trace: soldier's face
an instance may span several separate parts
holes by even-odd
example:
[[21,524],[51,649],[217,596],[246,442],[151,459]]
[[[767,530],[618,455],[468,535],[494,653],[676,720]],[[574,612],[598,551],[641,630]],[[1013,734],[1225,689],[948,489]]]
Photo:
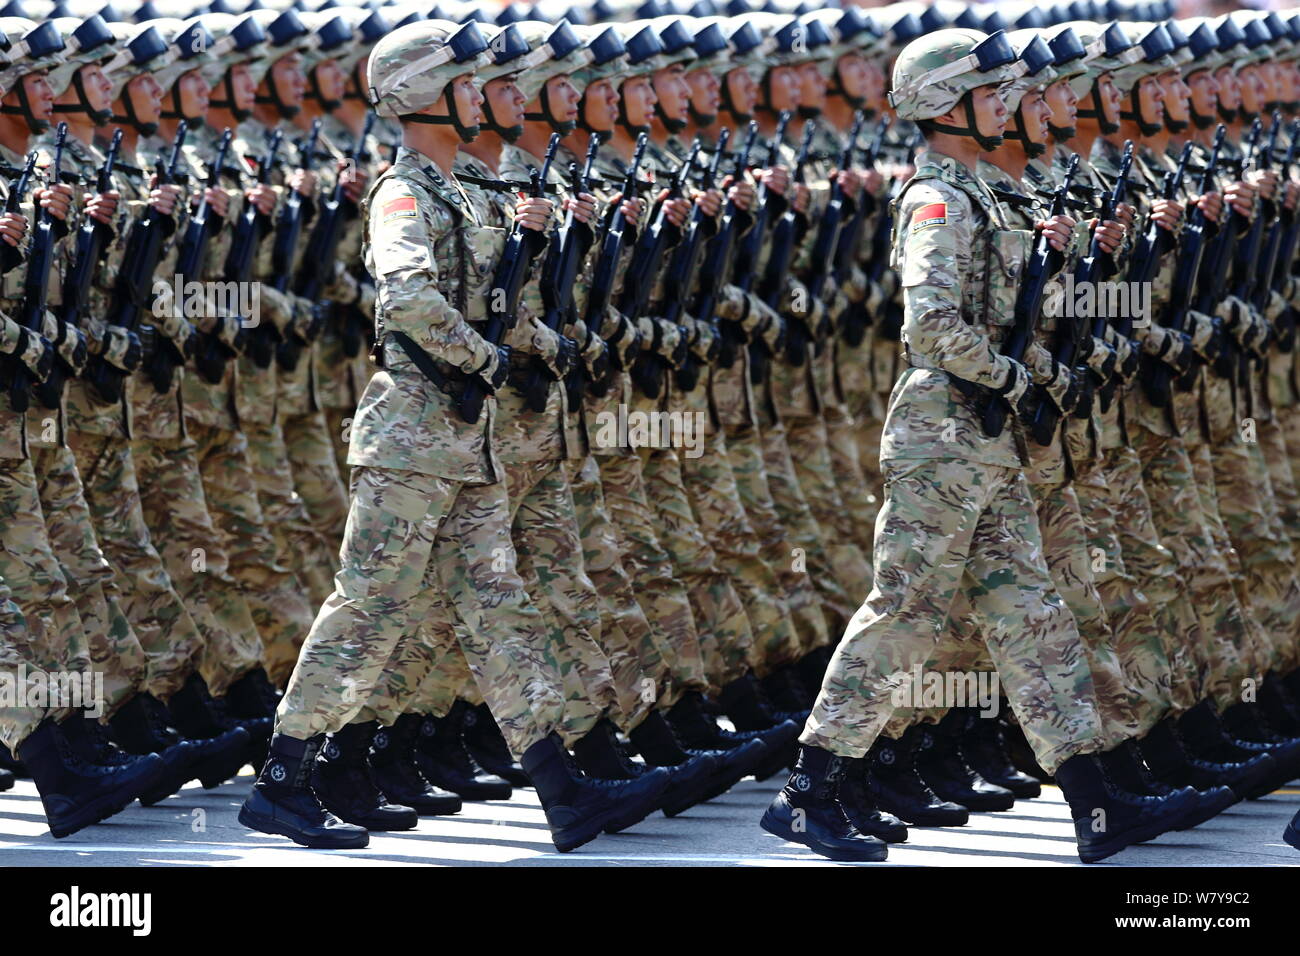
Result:
[[522,126],[525,121],[524,117],[526,102],[513,77],[500,77],[492,80],[485,84],[483,92],[491,111],[498,124],[504,127]]
[[453,96],[456,109],[462,123],[467,126],[473,126],[479,124],[482,118],[482,112],[481,108],[484,101],[483,96],[474,84],[472,74],[465,74],[453,80]]
[[686,81],[684,68],[677,65],[657,71],[652,75],[654,92],[658,99],[659,106],[665,115],[672,119],[684,121],[688,118],[689,112],[690,89]]
[[719,80],[712,71],[700,69],[692,71],[686,75],[686,82],[689,87],[691,104],[696,113],[712,116],[717,114],[721,101]]
[[[147,73],[132,78],[124,88],[123,99],[129,97],[137,117],[142,124],[158,123],[160,119],[163,89],[152,74]],[[125,114],[125,109],[116,109],[117,114]]]
[[1064,129],[1074,128],[1077,120],[1077,97],[1066,78],[1054,82],[1047,87],[1043,98],[1050,111],[1050,121],[1053,126]]
[[301,107],[306,86],[302,68],[302,57],[295,53],[280,58],[274,63],[264,79],[265,95],[271,94],[269,84],[274,82],[283,103],[290,108]]
[[[573,85],[568,75],[564,74],[549,79],[546,84],[546,91],[551,113],[554,118],[561,122],[572,123],[578,119],[578,106],[581,95]],[[536,110],[541,111],[540,96]]]
[[619,94],[612,80],[604,79],[589,85],[585,91],[583,121],[590,129],[602,132],[609,132],[613,129],[618,117]]
[[773,67],[769,74],[769,82],[771,101],[769,105],[773,112],[794,111],[800,104],[801,81],[798,70],[790,66]]
[[199,70],[193,70],[184,74],[177,82],[180,95],[181,109],[184,116],[203,117],[209,109],[210,86]]
[[1275,98],[1282,103],[1291,103],[1295,98],[1296,92],[1294,64],[1290,63],[1278,64],[1275,77],[1276,81]]
[[[22,76],[21,82],[33,117],[38,121],[49,122],[52,117],[54,101],[52,89],[48,81],[45,71],[39,71]],[[2,102],[15,108],[20,108],[20,98],[16,88],[3,97]]]
[[749,69],[743,67],[731,71],[725,76],[729,98],[739,113],[746,115],[752,114],[756,105],[759,89],[758,84]]
[[342,100],[345,89],[346,75],[335,60],[328,59],[318,64],[315,68],[315,77],[323,100],[330,101]]
[[814,63],[805,64],[799,69],[800,89],[799,96],[800,105],[820,110],[825,108],[828,84],[819,67]]
[[847,54],[839,58],[836,68],[840,87],[848,98],[852,100],[865,100],[869,93],[869,75],[866,61],[860,56],[856,54]]
[[1138,107],[1142,119],[1148,122],[1158,124],[1162,122],[1163,112],[1163,90],[1157,77],[1144,77],[1139,81],[1138,90]]
[[653,109],[658,100],[649,77],[642,76],[629,79],[622,84],[621,92],[628,124],[634,127],[650,125]]
[[[996,83],[975,88],[971,94],[971,100],[974,111],[976,128],[985,136],[994,137],[1002,135],[1008,123],[1009,114],[1001,98]],[[959,107],[949,113],[955,126],[964,123],[964,111]]]
[[255,104],[256,83],[247,63],[240,63],[232,67],[230,73],[231,85],[234,94],[233,99],[236,108],[242,110],[252,110]]
[[1254,67],[1249,67],[1240,71],[1238,78],[1240,105],[1246,112],[1254,114],[1262,111],[1264,100],[1264,88],[1260,78],[1258,69]]
[[1240,91],[1235,73],[1231,67],[1225,67],[1215,72],[1215,78],[1218,88],[1218,100],[1226,110],[1236,110],[1241,104]]
[[1032,90],[1025,93],[1022,97],[1020,107],[1029,141],[1038,144],[1046,144],[1048,139],[1048,122],[1052,112],[1042,92],[1037,90]]
[[[98,64],[88,64],[79,68],[78,72],[85,95],[86,101],[92,110],[100,111],[107,110],[111,104],[110,98],[112,87]],[[57,97],[56,104],[76,105],[79,101],[79,94],[75,83],[70,82],[67,88]]]
[[867,79],[866,86],[865,101],[868,108],[879,110],[885,105],[884,97],[885,85],[885,73],[877,61],[863,59],[865,75]]
[[1215,112],[1219,90],[1219,86],[1212,72],[1207,70],[1200,70],[1189,76],[1187,82],[1190,92],[1190,102],[1197,113],[1202,116],[1212,116]]
[[1105,119],[1111,123],[1118,125],[1120,119],[1119,115],[1122,95],[1116,87],[1110,74],[1104,74],[1097,79],[1097,87],[1101,100]]
[[1176,123],[1185,123],[1190,121],[1188,110],[1190,91],[1180,74],[1175,71],[1170,71],[1163,74],[1158,78],[1163,94],[1165,116]]

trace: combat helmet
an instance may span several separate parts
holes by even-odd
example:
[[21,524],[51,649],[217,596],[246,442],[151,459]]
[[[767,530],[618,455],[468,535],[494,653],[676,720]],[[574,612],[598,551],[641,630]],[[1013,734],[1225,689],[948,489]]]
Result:
[[155,73],[173,62],[178,55],[152,23],[135,24],[122,21],[108,24],[115,37],[116,55],[102,68],[112,87],[111,96],[113,103],[121,101],[125,113],[121,115],[114,114],[112,118],[115,123],[128,124],[142,136],[153,136],[158,130],[158,122],[143,122],[139,119],[127,86],[135,77],[148,73]]
[[1046,144],[1033,142],[1028,135],[1022,104],[1024,95],[1031,90],[1042,90],[1059,78],[1055,65],[1056,58],[1051,48],[1038,29],[1023,29],[1008,34],[1008,38],[1025,68],[1024,75],[1009,83],[1001,92],[1004,104],[1013,117],[1003,137],[1019,142],[1026,155],[1032,158],[1042,155],[1046,150]]
[[76,103],[54,104],[54,113],[87,113],[96,126],[106,126],[111,119],[111,109],[95,110],[90,107],[81,73],[83,67],[93,64],[101,65],[112,59],[116,52],[114,44],[115,38],[107,23],[96,14],[83,20],[72,17],[59,17],[50,21],[64,40],[64,62],[48,71],[47,80],[56,98],[72,86],[77,95]]
[[[367,69],[371,105],[379,115],[419,123],[454,126],[462,141],[469,142],[478,134],[479,124],[464,124],[457,108],[452,80],[491,63],[487,40],[473,20],[462,25],[440,20],[426,20],[408,24],[393,31],[378,42],[370,53]],[[448,116],[434,116],[418,112],[445,100]]]
[[595,130],[586,122],[587,94],[591,87],[602,80],[611,79],[624,70],[628,60],[627,49],[617,28],[613,26],[581,26],[576,29],[592,59],[587,65],[571,74],[571,80],[581,92],[578,123],[587,132],[598,136],[601,142],[606,142],[612,135],[612,130]]
[[532,122],[544,122],[564,137],[573,132],[577,122],[561,119],[553,114],[547,85],[556,77],[568,74],[589,64],[593,55],[574,28],[566,19],[554,25],[539,21],[521,21],[514,26],[533,49],[536,61],[516,78],[516,83],[528,103],[539,100],[541,111],[525,112],[525,120]]
[[[922,130],[972,137],[986,150],[996,149],[1002,140],[1001,136],[986,136],[978,130],[971,93],[979,87],[1011,81],[1024,74],[1027,67],[1018,58],[1003,30],[990,35],[968,28],[946,28],[916,39],[903,48],[895,62],[889,101],[900,119],[914,120]],[[966,126],[939,125],[934,120],[960,105],[965,108]]]
[[16,89],[19,106],[0,105],[0,112],[22,116],[31,132],[37,134],[44,132],[50,125],[49,120],[39,120],[32,114],[25,86],[20,82],[25,75],[56,66],[64,62],[65,43],[62,36],[52,23],[47,21],[38,25],[32,21],[20,16],[0,17],[0,34],[4,35],[9,45],[5,52],[6,66],[0,72],[0,91]]
[[1079,101],[1077,116],[1096,120],[1104,136],[1119,132],[1119,124],[1106,118],[1098,81],[1103,75],[1115,73],[1140,61],[1144,53],[1116,21],[1105,25],[1087,21],[1072,21],[1059,27],[1058,32],[1071,28],[1088,50],[1087,71],[1076,76],[1070,83]]
[[261,23],[249,13],[239,16],[221,13],[203,14],[201,22],[214,38],[217,54],[214,62],[201,67],[213,93],[209,102],[209,107],[228,110],[237,121],[241,122],[252,116],[251,108],[237,106],[232,77],[232,69],[239,64],[249,64],[250,72],[257,76],[262,70],[254,64],[259,64],[266,58],[269,39]]

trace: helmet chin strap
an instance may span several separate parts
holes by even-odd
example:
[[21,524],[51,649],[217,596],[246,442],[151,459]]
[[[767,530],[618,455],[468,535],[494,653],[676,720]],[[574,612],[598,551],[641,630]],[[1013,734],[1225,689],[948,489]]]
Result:
[[138,117],[128,85],[123,88],[121,99],[125,109],[125,115],[113,114],[112,119],[117,124],[128,124],[142,136],[147,137],[154,135],[157,131],[159,126],[158,122],[142,122]]
[[1202,114],[1197,111],[1194,102],[1189,100],[1189,115],[1192,123],[1196,128],[1201,130],[1208,129],[1215,125],[1216,121],[1215,116]]
[[1064,127],[1051,124],[1049,120],[1048,129],[1050,135],[1055,142],[1062,145],[1077,135],[1077,128],[1073,126]]
[[228,70],[223,80],[223,86],[226,92],[226,98],[221,100],[210,99],[210,107],[228,110],[237,122],[242,122],[252,117],[253,110],[236,106],[236,101],[231,74]]
[[669,134],[674,134],[679,133],[685,129],[687,125],[687,121],[667,116],[663,109],[660,102],[656,102],[654,109],[658,118]]
[[1078,108],[1077,116],[1096,120],[1103,135],[1112,135],[1119,132],[1120,128],[1119,124],[1108,119],[1105,114],[1105,110],[1101,99],[1099,86],[1094,83],[1090,97],[1093,107],[1089,109]]
[[924,130],[971,137],[986,151],[993,151],[1003,144],[1003,135],[987,136],[979,131],[971,94],[969,91],[964,94],[959,102],[963,105],[967,123],[965,127],[947,126],[936,123],[933,119],[918,120],[917,125]]
[[1153,123],[1148,122],[1142,114],[1139,89],[1136,84],[1131,91],[1128,99],[1132,106],[1131,110],[1120,109],[1120,118],[1135,122],[1143,136],[1151,137],[1157,135],[1164,127],[1161,122]]
[[1225,108],[1221,102],[1216,102],[1216,110],[1219,116],[1224,123],[1229,124],[1236,122],[1238,118],[1238,110]]
[[525,113],[525,120],[548,123],[553,130],[563,136],[569,136],[577,127],[577,121],[562,121],[555,117],[551,108],[548,89],[544,84],[538,97],[542,107],[541,112]]
[[51,121],[36,118],[31,109],[25,85],[20,77],[15,87],[20,102],[18,107],[0,104],[0,113],[22,116],[30,133],[38,136],[51,128]]
[[300,112],[301,106],[291,105],[285,102],[279,92],[273,71],[268,71],[266,75],[267,85],[270,92],[268,96],[255,95],[255,103],[274,106],[282,119],[292,119]]
[[506,127],[501,125],[497,122],[491,107],[490,99],[485,95],[482,109],[484,120],[480,126],[496,133],[508,142],[513,143],[523,134],[524,128],[522,124]]
[[1004,140],[1010,140],[1020,143],[1022,149],[1029,158],[1036,158],[1046,152],[1046,145],[1030,141],[1024,122],[1022,106],[1018,106],[1013,115],[1014,128],[1003,133]]
[[838,68],[837,68],[828,89],[828,93],[839,96],[843,99],[854,109],[863,109],[866,99],[864,96],[852,96],[847,93],[843,86]]
[[455,101],[454,88],[449,85],[444,92],[444,100],[448,106],[448,116],[436,116],[420,113],[405,114],[400,118],[404,122],[411,122],[432,125],[450,125],[454,127],[462,141],[466,143],[472,142],[479,134],[481,130],[480,124],[466,125],[460,119]]
[[577,125],[590,134],[597,136],[599,142],[602,144],[609,142],[613,135],[613,130],[597,130],[590,126],[586,119],[586,112],[588,103],[585,89],[579,103]]
[[752,120],[752,113],[746,113],[738,110],[729,89],[729,83],[723,82],[721,90],[721,106],[728,112],[738,125],[747,123]]
[[822,111],[820,107],[808,106],[801,104],[797,109],[799,117],[805,120],[812,120],[817,118],[821,115]]
[[1178,134],[1184,132],[1189,128],[1190,124],[1189,120],[1175,120],[1171,118],[1166,114],[1164,121],[1164,128],[1173,134]]
[[716,123],[718,117],[716,113],[708,114],[699,112],[694,106],[692,101],[688,108],[691,120],[698,128],[706,129],[712,126]]
[[631,123],[626,111],[626,101],[620,94],[618,106],[618,124],[624,128],[634,139],[641,133],[649,133],[650,129],[649,125],[635,125]]
[[178,83],[172,87],[171,94],[173,109],[161,111],[161,117],[169,119],[184,120],[190,129],[197,129],[207,124],[202,116],[194,117],[188,116],[183,112],[178,80]]
[[328,114],[333,112],[342,106],[342,99],[326,98],[321,91],[317,75],[317,69],[312,69],[309,75],[310,89],[306,95],[320,102],[323,111]]
[[72,104],[56,104],[52,107],[55,113],[84,113],[88,115],[96,127],[105,127],[112,119],[112,109],[96,109],[92,107],[86,94],[84,83],[80,69],[73,73],[72,86],[77,95],[77,102]]

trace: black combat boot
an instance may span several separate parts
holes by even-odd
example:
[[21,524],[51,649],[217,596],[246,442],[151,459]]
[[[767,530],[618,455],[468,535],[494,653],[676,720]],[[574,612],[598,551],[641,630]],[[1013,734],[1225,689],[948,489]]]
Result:
[[1016,769],[1008,753],[1001,722],[995,717],[984,717],[972,707],[963,711],[963,726],[958,742],[961,755],[972,769],[991,784],[1007,789],[1018,799],[1032,799],[1041,795],[1041,784],[1037,779]]
[[1248,762],[1266,756],[1271,760],[1270,772],[1253,791],[1247,794],[1247,799],[1257,799],[1281,787],[1291,779],[1296,771],[1293,748],[1279,748],[1236,739],[1224,726],[1213,704],[1205,699],[1184,713],[1178,720],[1178,728],[1187,746],[1194,752],[1222,762]]
[[730,756],[725,766],[725,775],[732,778],[724,781],[721,768],[718,782],[705,799],[712,799],[772,759],[774,750],[761,739],[748,737],[721,729],[702,707],[702,696],[697,692],[688,692],[668,711],[667,720],[676,737],[688,751],[724,751]]
[[1148,769],[1136,742],[1130,738],[1112,749],[1095,755],[1107,780],[1116,788],[1138,797],[1168,797],[1179,793],[1189,806],[1189,815],[1181,829],[1191,828],[1215,816],[1239,800],[1229,787],[1217,786],[1201,791],[1189,786],[1174,789],[1158,781]]
[[462,736],[466,747],[473,758],[487,773],[500,777],[515,787],[525,787],[530,784],[520,765],[511,753],[505,739],[488,706],[484,703],[469,709],[464,716]]
[[16,778],[12,772],[6,769],[0,768],[0,793],[11,789],[15,786]]
[[142,806],[151,806],[178,792],[196,773],[207,743],[187,740],[165,722],[166,708],[148,693],[137,693],[120,707],[110,719],[109,725],[112,737],[119,747],[131,754],[142,755],[157,753],[164,762],[164,772],[155,785],[139,797]]
[[46,719],[20,745],[18,755],[30,772],[40,795],[51,833],[56,838],[62,838],[118,813],[143,792],[153,786],[164,769],[162,759],[155,754],[139,757],[114,766],[106,766],[89,761],[78,755],[53,719]]
[[807,717],[807,712],[784,714],[774,712],[763,691],[761,685],[751,672],[723,687],[718,702],[739,733],[759,737],[773,749],[772,756],[755,768],[754,776],[760,781],[791,767],[797,755],[797,735]]
[[395,804],[412,807],[420,816],[448,815],[458,813],[462,808],[462,801],[457,795],[434,786],[425,779],[417,766],[414,753],[421,717],[412,714],[402,716],[390,727],[376,729],[371,742],[370,765],[374,781],[386,799]]
[[1300,668],[1296,668],[1287,674],[1281,677],[1281,681],[1289,693],[1293,701],[1300,702]]
[[880,862],[887,858],[887,844],[877,837],[864,834],[856,829],[840,796],[840,792],[847,769],[847,760],[820,748],[801,745],[794,769],[786,785],[773,800],[759,822],[763,829],[787,841],[801,844],[821,855],[837,861]]
[[921,777],[938,796],[974,811],[994,812],[1008,810],[1014,805],[1015,797],[1011,791],[988,782],[966,763],[959,749],[959,737],[962,727],[962,714],[951,710],[937,725],[921,724],[909,729],[916,735],[916,768]]
[[875,805],[913,826],[963,826],[969,821],[969,810],[965,806],[941,799],[918,773],[915,764],[915,735],[909,731],[899,740],[880,735],[869,752],[865,785]]
[[572,750],[573,755],[584,774],[597,778],[616,780],[634,779],[641,774],[621,748],[617,740],[617,730],[608,718],[603,718],[585,735],[574,743]]
[[313,771],[312,786],[322,805],[342,820],[372,831],[398,831],[414,829],[418,823],[418,813],[411,807],[389,803],[376,784],[370,768],[369,757],[372,738],[377,727],[376,721],[349,724],[328,736],[317,757]]
[[1287,843],[1298,850],[1300,850],[1300,810],[1295,815],[1284,831],[1283,838]]
[[1132,845],[1152,839],[1168,831],[1184,827],[1197,810],[1179,793],[1164,797],[1135,797],[1117,789],[1107,780],[1099,762],[1090,755],[1074,755],[1057,769],[1055,778],[1069,805],[1074,822],[1079,856],[1086,863],[1100,861]]
[[1300,736],[1300,706],[1292,697],[1282,681],[1274,674],[1269,674],[1260,686],[1259,701],[1264,710],[1271,725],[1288,736]]
[[1276,764],[1266,755],[1241,762],[1221,763],[1199,756],[1182,737],[1173,718],[1166,718],[1150,730],[1139,746],[1142,757],[1158,780],[1177,788],[1188,786],[1204,791],[1219,786],[1228,786],[1239,800],[1244,799],[1270,777]]
[[1280,773],[1287,775],[1285,783],[1300,775],[1300,739],[1280,733],[1270,722],[1263,707],[1257,702],[1241,702],[1225,710],[1220,720],[1225,730],[1241,748],[1254,753],[1267,752],[1280,764]]
[[446,717],[439,718],[427,715],[422,718],[416,749],[417,763],[425,778],[435,785],[456,794],[464,801],[509,800],[513,790],[506,780],[484,771],[467,749],[462,736],[463,716],[468,708],[467,702],[457,700]]
[[559,852],[568,852],[591,841],[602,832],[617,832],[643,819],[657,807],[669,782],[668,774],[658,769],[649,771],[634,780],[622,781],[595,779],[585,776],[569,756],[556,735],[552,734],[531,746],[522,756],[521,762],[537,793],[547,818],[554,844]]
[[640,724],[629,732],[629,740],[650,766],[663,768],[670,774],[671,780],[663,796],[662,810],[665,816],[675,816],[706,799],[717,785],[721,766],[728,754],[721,752],[702,752],[693,754],[682,748],[661,712],[655,710],[650,712]]
[[774,671],[761,681],[766,695],[778,712],[805,713],[810,712],[815,699],[815,693],[804,684],[795,665],[790,665]]
[[10,751],[7,746],[0,744],[0,769],[6,770],[12,774],[17,778],[26,778],[31,776]]
[[241,807],[238,818],[245,827],[261,832],[285,836],[302,846],[321,849],[359,849],[368,846],[369,832],[364,828],[343,822],[322,806],[311,786],[312,771],[321,742],[320,736],[305,741],[277,734],[272,737],[267,759],[250,794]]
[[224,699],[226,713],[248,731],[250,736],[249,748],[245,756],[246,761],[259,771],[265,759],[280,695],[263,668],[259,666],[248,672],[231,684]]
[[172,696],[167,705],[167,711],[172,724],[186,737],[199,742],[204,751],[193,769],[203,787],[209,789],[218,786],[237,774],[246,761],[250,737],[248,731],[222,718],[214,704],[205,681],[197,672],[193,672]]
[[867,758],[845,758],[845,773],[838,790],[840,802],[854,828],[865,835],[873,836],[888,843],[899,843],[907,841],[908,832],[905,824],[895,816],[879,807],[868,783],[869,770]]

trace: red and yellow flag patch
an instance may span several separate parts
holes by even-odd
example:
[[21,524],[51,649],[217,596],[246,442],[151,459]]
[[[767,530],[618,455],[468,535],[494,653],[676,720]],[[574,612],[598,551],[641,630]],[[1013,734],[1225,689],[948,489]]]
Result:
[[416,218],[416,199],[412,197],[400,197],[387,202],[381,207],[382,224],[402,218]]
[[946,203],[940,202],[928,204],[916,210],[912,222],[912,228],[915,229],[947,223],[947,208]]

